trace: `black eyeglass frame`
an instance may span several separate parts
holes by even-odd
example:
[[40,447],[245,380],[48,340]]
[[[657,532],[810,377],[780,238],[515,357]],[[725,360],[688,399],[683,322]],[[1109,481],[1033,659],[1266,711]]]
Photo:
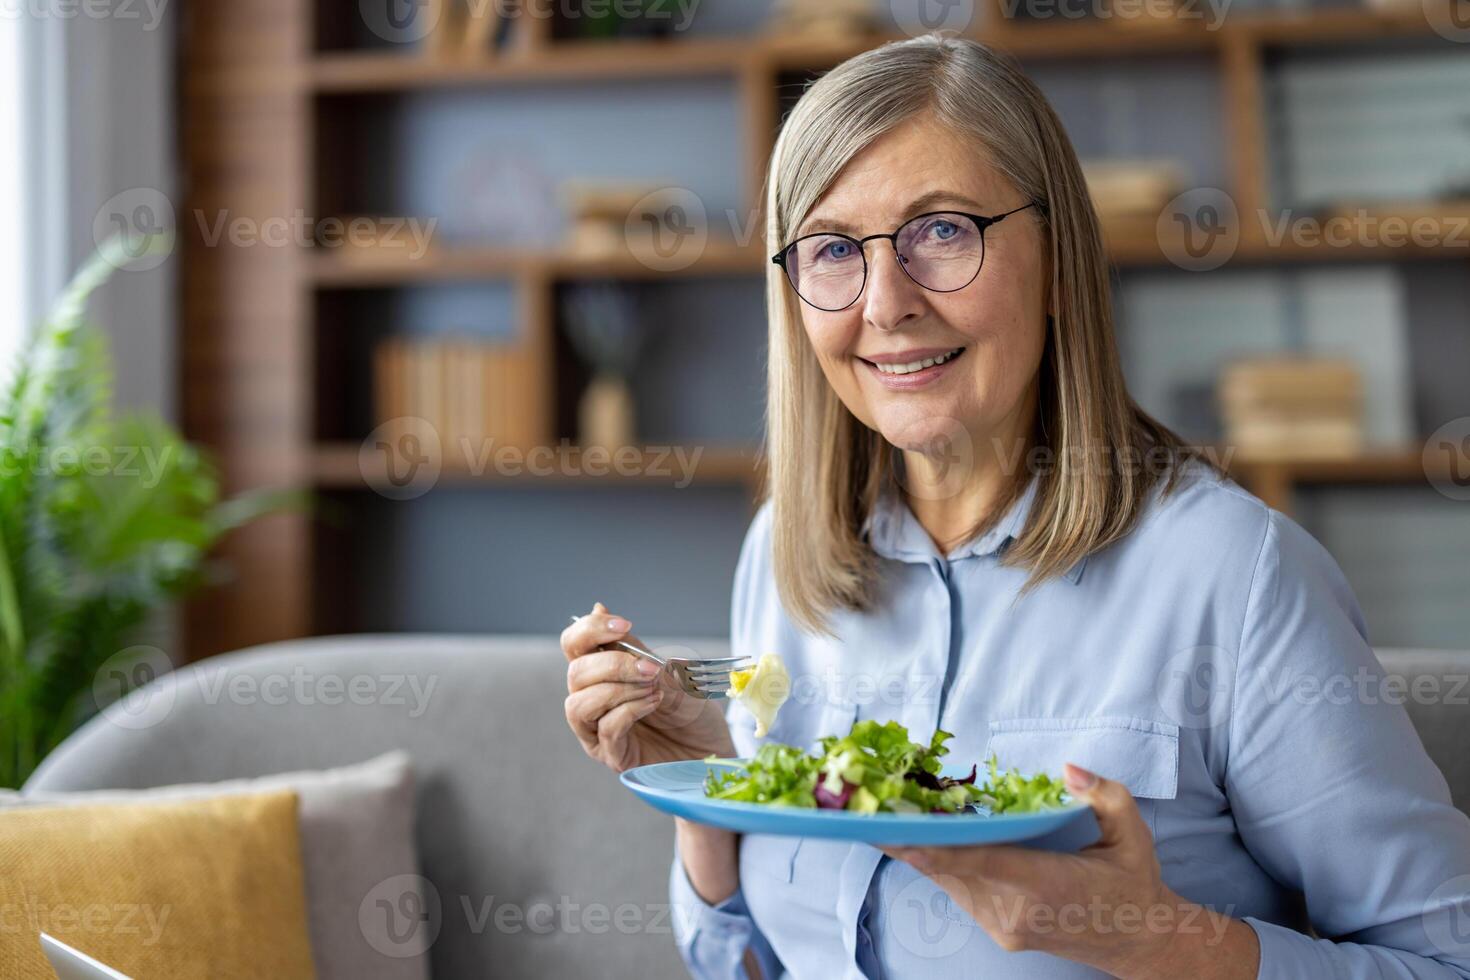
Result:
[[[998,215],[989,216],[968,213],[951,209],[942,209],[921,214],[908,219],[891,233],[872,235],[859,239],[837,232],[814,232],[794,240],[773,256],[770,261],[782,267],[787,281],[799,299],[816,309],[825,312],[838,312],[849,308],[861,298],[869,271],[865,247],[868,242],[885,238],[892,243],[901,268],[909,279],[926,290],[943,293],[954,292],[965,288],[975,281],[983,267],[985,231],[1005,218],[1034,206],[1044,216],[1048,211],[1041,201],[1031,201],[1026,204]],[[960,286],[946,290],[934,289],[919,281],[908,271],[905,260],[897,251],[897,238],[900,231],[917,220],[942,214],[958,215],[974,221],[981,236],[981,261],[970,280]],[[863,261],[863,280],[853,300],[843,307],[827,308],[817,306],[805,298],[791,280],[790,270],[786,263],[789,251],[803,241],[820,237],[838,238],[854,244]]]

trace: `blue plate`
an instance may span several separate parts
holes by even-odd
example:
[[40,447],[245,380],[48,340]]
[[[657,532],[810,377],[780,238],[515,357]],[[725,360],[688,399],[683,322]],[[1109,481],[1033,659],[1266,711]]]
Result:
[[[740,760],[715,762],[683,761],[642,766],[621,773],[621,782],[649,805],[678,817],[739,832],[834,839],[886,845],[909,846],[971,845],[1027,842],[1027,846],[1056,851],[1075,851],[1096,841],[1099,835],[1091,807],[1079,802],[1035,813],[991,815],[974,812],[955,814],[861,814],[848,811],[758,804],[708,799],[703,789],[706,772],[713,767],[738,768]],[[958,777],[967,775],[969,770],[946,769],[943,774]]]

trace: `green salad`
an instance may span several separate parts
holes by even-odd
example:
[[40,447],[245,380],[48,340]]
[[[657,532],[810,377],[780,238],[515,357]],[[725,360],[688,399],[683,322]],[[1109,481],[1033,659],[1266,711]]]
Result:
[[907,729],[897,722],[857,721],[848,735],[821,737],[819,756],[792,746],[767,742],[744,767],[708,771],[704,791],[708,798],[754,803],[854,811],[862,813],[959,813],[975,805],[996,814],[1030,812],[1062,805],[1064,792],[1062,781],[1044,773],[1024,778],[1015,768],[1001,773],[994,755],[987,761],[989,780],[979,784],[975,765],[962,780],[941,775],[941,757],[947,754],[951,733],[938,729],[927,746],[910,740]]

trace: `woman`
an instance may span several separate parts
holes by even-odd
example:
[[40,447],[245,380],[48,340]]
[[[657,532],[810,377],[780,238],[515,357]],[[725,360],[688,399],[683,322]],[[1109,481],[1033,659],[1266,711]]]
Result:
[[[695,977],[736,976],[753,957],[765,976],[824,977],[1470,977],[1470,829],[1399,706],[1376,697],[1321,697],[1338,680],[1380,676],[1356,602],[1333,560],[1303,530],[1224,478],[1127,397],[1114,344],[1104,248],[1075,155],[1047,101],[1010,61],[973,42],[930,36],[885,46],[848,61],[811,86],[785,123],[770,164],[768,238],[780,246],[769,276],[768,493],[743,546],[733,591],[732,646],[741,653],[781,652],[793,676],[793,692],[767,739],[806,746],[863,718],[900,721],[922,743],[937,727],[953,733],[951,758],[1063,773],[1071,793],[1094,806],[1102,839],[1075,855],[1014,847],[884,849],[825,840],[745,835],[679,821],[671,883],[680,948]],[[628,655],[599,649],[632,627],[599,605],[562,635],[569,664],[568,720],[587,752],[616,770],[651,762],[753,753],[760,742],[747,712],[687,698]]]

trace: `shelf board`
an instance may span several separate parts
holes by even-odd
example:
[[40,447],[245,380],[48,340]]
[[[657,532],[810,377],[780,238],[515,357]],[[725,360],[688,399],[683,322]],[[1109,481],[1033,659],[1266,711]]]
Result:
[[320,93],[359,93],[404,91],[426,88],[448,88],[503,83],[546,83],[732,74],[751,57],[752,45],[743,39],[690,39],[562,42],[546,45],[543,49],[486,58],[439,59],[416,55],[367,52],[321,54],[312,61],[308,74],[309,85]]
[[[1286,262],[1338,262],[1437,259],[1470,259],[1470,201],[1363,206],[1368,239],[1344,242],[1321,234],[1324,221],[1357,220],[1357,208],[1348,208],[1329,214],[1315,215],[1300,211],[1291,218],[1312,220],[1318,230],[1315,238],[1304,240],[1287,235],[1274,242],[1257,220],[1243,217],[1240,238],[1227,264]],[[1166,246],[1160,240],[1156,217],[1148,216],[1119,216],[1103,219],[1103,233],[1110,261],[1122,268],[1170,265],[1170,255],[1183,255],[1178,237]],[[1424,218],[1436,224],[1435,241],[1418,242],[1405,231]],[[1382,242],[1384,222],[1391,219],[1400,223],[1392,232],[1397,245]],[[1333,224],[1334,234],[1344,230]]]
[[[310,62],[304,84],[322,94],[373,93],[511,83],[548,83],[685,76],[733,75],[754,64],[785,70],[823,70],[879,44],[908,37],[902,34],[877,34],[847,38],[763,36],[678,39],[643,39],[557,42],[496,58],[436,59],[417,55],[370,52],[321,53]],[[1382,14],[1362,8],[1292,13],[1261,13],[1232,16],[1212,31],[1205,19],[1167,23],[1123,21],[1089,23],[1076,19],[1027,24],[1010,21],[982,26],[972,37],[1023,59],[1088,59],[1210,51],[1237,40],[1277,46],[1370,42],[1386,36],[1432,36],[1432,27],[1422,14]]]
[[[527,451],[516,458],[525,461],[510,472],[496,472],[490,464],[477,470],[462,462],[453,466],[446,460],[438,482],[459,485],[517,485],[542,483],[561,485],[636,485],[665,487],[743,485],[755,481],[760,470],[756,448],[687,446],[677,448],[682,457],[661,449],[640,450],[636,460],[619,454],[589,456],[586,450],[565,443]],[[321,443],[312,452],[312,477],[314,485],[321,489],[370,490],[369,475],[379,480],[382,473],[364,474],[357,443]],[[692,466],[692,478],[686,472]]]
[[329,253],[310,255],[306,264],[308,280],[320,288],[382,288],[423,283],[514,278],[521,275],[543,276],[555,280],[610,278],[630,280],[761,274],[766,257],[763,247],[743,246],[732,243],[710,243],[695,262],[674,270],[659,269],[641,261],[632,253],[590,256],[559,252],[531,252],[489,247],[449,247],[429,250],[417,259],[391,252],[378,256]]
[[1416,483],[1429,480],[1420,447],[1386,448],[1370,448],[1355,456],[1335,458],[1255,458],[1238,453],[1230,461],[1228,470],[1248,478],[1267,476],[1294,484]]
[[1238,15],[1227,21],[1224,30],[1246,35],[1259,43],[1281,46],[1315,46],[1332,44],[1376,41],[1386,36],[1410,37],[1417,36],[1433,37],[1433,28],[1422,10],[1417,9],[1403,13],[1382,13],[1363,8],[1326,9],[1314,11],[1281,12],[1269,13],[1261,12]]

